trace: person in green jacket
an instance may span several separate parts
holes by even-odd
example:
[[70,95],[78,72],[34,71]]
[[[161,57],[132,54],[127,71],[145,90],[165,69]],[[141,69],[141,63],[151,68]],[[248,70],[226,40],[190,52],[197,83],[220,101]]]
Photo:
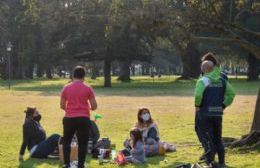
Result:
[[195,124],[195,129],[204,149],[205,153],[205,157],[206,163],[211,164],[214,162],[214,157],[217,152],[219,161],[219,167],[225,167],[225,153],[224,146],[222,140],[222,120],[223,110],[232,103],[235,96],[233,89],[229,82],[221,77],[221,73],[219,68],[215,68],[212,61],[203,61],[201,67],[203,74],[198,80],[196,84],[195,93],[195,105],[196,109]]

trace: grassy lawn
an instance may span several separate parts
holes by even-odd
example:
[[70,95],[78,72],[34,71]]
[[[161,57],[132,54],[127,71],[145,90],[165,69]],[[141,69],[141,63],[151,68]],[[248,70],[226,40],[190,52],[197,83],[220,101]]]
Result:
[[[165,156],[149,158],[147,163],[143,165],[129,165],[125,167],[149,167],[168,168],[173,167],[181,163],[195,162],[202,152],[194,131],[194,121],[193,90],[195,85],[195,81],[176,81],[176,77],[170,76],[161,78],[139,77],[134,77],[132,83],[120,83],[113,78],[113,88],[102,88],[103,79],[99,78],[96,80],[87,79],[88,83],[93,86],[96,93],[99,106],[97,112],[103,115],[103,119],[99,120],[98,123],[102,137],[108,137],[116,144],[117,150],[122,149],[122,143],[128,136],[128,132],[136,120],[137,108],[144,106],[150,108],[154,120],[158,123],[162,140],[177,144],[177,152],[173,153],[169,153]],[[62,118],[64,114],[59,108],[59,93],[63,85],[67,83],[69,79],[38,80],[34,80],[12,81],[12,90],[7,90],[7,81],[0,81],[0,153],[0,168],[13,168],[17,167],[22,168],[27,168],[34,167],[45,168],[60,167],[60,161],[30,159],[27,151],[23,163],[18,162],[18,155],[22,139],[22,126],[24,118],[24,109],[29,105],[36,105],[43,116],[41,123],[49,136],[53,133],[62,133]],[[237,80],[233,79],[230,80],[237,94],[234,102],[232,106],[226,109],[224,117],[223,136],[234,137],[238,138],[242,135],[246,134],[250,129],[256,98],[256,93],[260,86],[260,82],[248,82],[242,78]],[[228,166],[233,168],[260,167],[260,149],[248,152],[242,152],[236,149],[227,149],[226,159]],[[97,160],[87,158],[88,167],[94,168],[99,167],[118,167],[110,163],[99,165]]]

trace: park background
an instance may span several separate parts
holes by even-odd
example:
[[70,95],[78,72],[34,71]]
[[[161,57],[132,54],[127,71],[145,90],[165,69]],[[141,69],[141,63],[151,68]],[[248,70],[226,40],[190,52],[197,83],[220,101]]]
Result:
[[[200,58],[207,52],[213,52],[218,59],[220,68],[227,73],[237,95],[232,106],[225,109],[223,132],[224,137],[233,137],[238,139],[243,135],[250,133],[255,111],[259,114],[259,108],[256,104],[257,95],[260,84],[259,80],[260,68],[260,18],[260,2],[255,0],[118,0],[5,0],[0,2],[0,104],[0,167],[26,167],[40,167],[44,168],[61,166],[59,161],[29,159],[27,154],[24,162],[18,162],[18,155],[22,139],[22,126],[24,119],[24,110],[29,105],[35,105],[43,115],[42,124],[48,135],[55,133],[62,133],[62,118],[64,114],[59,108],[59,94],[63,86],[69,82],[72,68],[76,65],[83,65],[87,71],[86,83],[92,86],[96,93],[99,106],[97,112],[103,116],[98,122],[102,137],[110,137],[119,150],[130,129],[136,120],[136,114],[139,107],[145,106],[151,109],[152,116],[159,125],[161,139],[177,144],[177,152],[158,157],[148,158],[148,162],[143,165],[130,165],[126,167],[173,167],[179,164],[189,162],[194,163],[202,152],[194,131],[194,105],[193,94],[196,80],[200,74]],[[227,149],[227,166],[232,167],[260,167],[259,142],[258,146]],[[88,167],[117,167],[112,164],[98,165],[98,161],[88,158]],[[256,116],[254,121],[260,121]]]

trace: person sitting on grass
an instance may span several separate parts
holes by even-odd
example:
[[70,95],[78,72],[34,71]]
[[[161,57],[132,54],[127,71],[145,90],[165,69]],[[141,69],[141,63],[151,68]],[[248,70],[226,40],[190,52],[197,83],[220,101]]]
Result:
[[20,150],[19,160],[23,162],[23,156],[25,152],[26,146],[29,151],[32,158],[46,158],[56,150],[58,146],[58,142],[60,137],[60,135],[56,134],[51,135],[50,137],[46,139],[46,133],[45,131],[40,124],[41,116],[38,111],[35,107],[27,107],[25,114],[26,114],[25,121],[23,125],[23,141]]
[[153,120],[151,116],[150,111],[148,108],[142,108],[138,110],[137,119],[138,120],[136,124],[134,126],[135,129],[137,129],[142,132],[142,137],[146,145],[150,145],[158,143],[160,139],[159,136],[159,131],[157,125]]
[[[138,129],[142,134],[142,138],[144,142],[146,151],[145,149],[146,156],[162,155],[166,153],[164,152],[172,152],[176,151],[176,147],[174,145],[167,142],[160,141],[159,132],[157,124],[154,121],[151,116],[150,110],[147,108],[141,108],[138,110],[137,117],[137,123],[135,124],[133,129]],[[129,145],[129,139],[128,139],[124,142],[124,146],[127,148]]]
[[134,129],[130,131],[130,142],[131,146],[130,153],[130,157],[127,157],[127,162],[134,163],[144,163],[145,161],[145,153],[143,140],[141,131],[138,130],[138,129]]

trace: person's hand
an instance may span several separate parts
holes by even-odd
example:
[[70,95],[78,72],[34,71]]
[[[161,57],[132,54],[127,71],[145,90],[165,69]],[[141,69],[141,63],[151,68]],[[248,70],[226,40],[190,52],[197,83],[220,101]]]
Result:
[[200,109],[201,108],[197,107],[195,108],[196,112],[200,111]]
[[19,155],[19,161],[24,161],[23,156],[24,155]]

